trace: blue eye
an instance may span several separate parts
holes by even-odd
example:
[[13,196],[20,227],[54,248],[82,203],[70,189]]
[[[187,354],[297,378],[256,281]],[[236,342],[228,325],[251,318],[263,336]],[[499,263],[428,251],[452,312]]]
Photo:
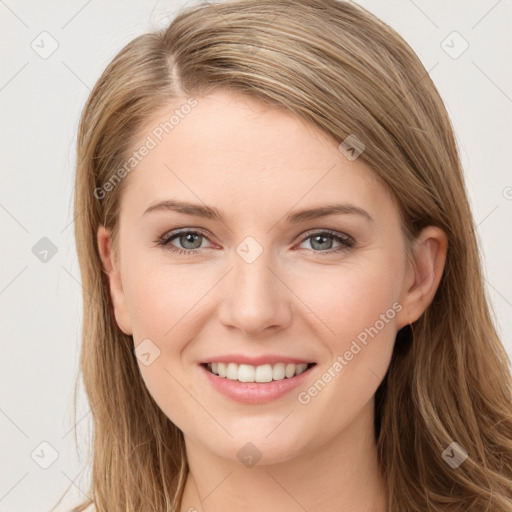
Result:
[[[311,234],[310,233],[302,239],[302,243],[310,239],[310,244],[313,249],[320,249],[313,251],[324,254],[329,254],[338,253],[353,247],[356,244],[353,238],[340,233],[329,231],[322,231]],[[340,246],[332,250],[332,240],[335,240]]]
[[[198,253],[197,249],[201,248],[202,243],[202,239],[206,239],[206,236],[200,232],[196,231],[192,231],[188,231],[172,232],[165,235],[158,241],[158,245],[163,246],[168,250],[180,254],[196,254]],[[169,243],[176,239],[185,247],[185,249],[175,246]],[[199,239],[199,244],[197,243]]]
[[[173,253],[187,255],[196,255],[199,253],[198,249],[202,249],[202,243],[204,239],[208,240],[207,236],[200,231],[188,230],[167,233],[157,241],[157,245],[164,247]],[[355,240],[350,236],[340,233],[327,230],[308,233],[308,235],[302,238],[301,243],[311,239],[311,245],[313,252],[324,255],[342,252],[355,246]],[[340,245],[332,250],[333,240]],[[172,242],[177,239],[181,247],[172,244]]]

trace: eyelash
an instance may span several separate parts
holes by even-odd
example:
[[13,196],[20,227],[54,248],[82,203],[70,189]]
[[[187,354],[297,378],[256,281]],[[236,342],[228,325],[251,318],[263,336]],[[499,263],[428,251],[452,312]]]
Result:
[[[322,251],[318,250],[311,250],[315,253],[323,255],[330,255],[339,253],[346,251],[355,246],[356,242],[352,237],[330,230],[321,230],[323,231],[309,232],[298,242],[301,244],[305,241],[315,236],[326,236],[332,238],[340,244],[340,247],[334,249]],[[197,255],[199,251],[199,248],[194,250],[179,248],[169,244],[170,242],[184,235],[191,234],[202,236],[202,237],[208,239],[207,235],[199,230],[185,230],[181,231],[175,231],[167,233],[157,240],[157,245],[165,248],[165,249],[177,254],[184,255]]]

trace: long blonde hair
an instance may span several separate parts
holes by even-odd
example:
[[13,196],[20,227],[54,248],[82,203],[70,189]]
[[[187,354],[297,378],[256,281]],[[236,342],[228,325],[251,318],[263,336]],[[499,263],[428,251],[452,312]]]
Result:
[[[359,158],[373,169],[394,195],[408,243],[427,225],[437,225],[447,233],[449,244],[445,268],[436,296],[420,319],[398,333],[390,367],[376,394],[375,425],[379,459],[389,493],[389,512],[468,511],[510,512],[512,508],[512,381],[507,354],[498,337],[485,293],[480,256],[454,134],[446,109],[426,69],[411,48],[394,30],[361,7],[349,2],[330,0],[237,0],[225,3],[206,3],[181,11],[166,29],[138,36],[118,53],[98,80],[83,110],[78,134],[75,206],[75,233],[83,287],[83,332],[81,370],[94,422],[91,494],[98,512],[178,511],[188,470],[182,434],[153,401],[139,373],[132,337],[122,333],[115,321],[107,280],[99,255],[95,236],[100,223],[115,230],[118,222],[119,199],[130,178],[129,174],[100,199],[98,193],[127,159],[136,137],[147,120],[165,105],[176,105],[195,95],[202,96],[218,88],[243,93],[309,121],[339,142],[354,134],[366,146]],[[455,442],[468,453],[467,459],[454,469],[442,454],[454,449]],[[84,510],[89,501],[74,510]]]

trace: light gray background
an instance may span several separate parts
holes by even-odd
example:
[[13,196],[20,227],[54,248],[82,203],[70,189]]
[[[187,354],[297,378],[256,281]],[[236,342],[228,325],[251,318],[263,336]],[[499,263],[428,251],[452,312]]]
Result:
[[[0,21],[2,72],[0,76],[1,152],[0,224],[1,228],[0,302],[2,342],[0,373],[2,377],[0,400],[0,512],[48,511],[62,491],[70,484],[74,500],[56,510],[68,510],[86,491],[87,472],[81,472],[86,452],[83,442],[91,420],[83,393],[79,402],[78,427],[72,417],[73,384],[78,368],[81,316],[81,286],[73,236],[72,191],[74,171],[74,145],[79,114],[89,92],[101,72],[122,46],[141,33],[164,25],[185,2],[173,1],[30,1],[0,0]],[[494,305],[497,323],[508,352],[512,356],[511,318],[512,286],[510,255],[512,251],[512,179],[511,166],[512,72],[509,64],[512,60],[512,4],[510,0],[455,1],[361,0],[361,4],[395,28],[417,52],[439,89],[455,127],[484,258],[489,297]],[[31,250],[42,237],[48,237],[58,250],[54,256],[42,263]],[[458,52],[464,42],[448,35],[457,30],[470,47],[455,60],[445,51]],[[59,456],[47,470],[39,466],[51,463],[52,449],[41,443],[48,442]],[[52,38],[59,44],[55,52],[46,59],[39,54],[51,50]],[[74,434],[78,435],[80,450],[75,447]]]

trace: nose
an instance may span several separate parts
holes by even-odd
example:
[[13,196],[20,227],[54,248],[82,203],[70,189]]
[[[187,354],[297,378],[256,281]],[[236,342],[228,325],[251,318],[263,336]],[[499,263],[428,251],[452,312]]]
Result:
[[255,336],[267,333],[274,333],[278,330],[286,328],[290,324],[292,317],[292,306],[293,294],[287,286],[285,277],[273,262],[268,250],[264,252],[251,263],[235,253],[233,260],[233,268],[226,277],[220,292],[223,298],[218,310],[219,317],[222,324],[231,329],[238,329],[247,337]]

